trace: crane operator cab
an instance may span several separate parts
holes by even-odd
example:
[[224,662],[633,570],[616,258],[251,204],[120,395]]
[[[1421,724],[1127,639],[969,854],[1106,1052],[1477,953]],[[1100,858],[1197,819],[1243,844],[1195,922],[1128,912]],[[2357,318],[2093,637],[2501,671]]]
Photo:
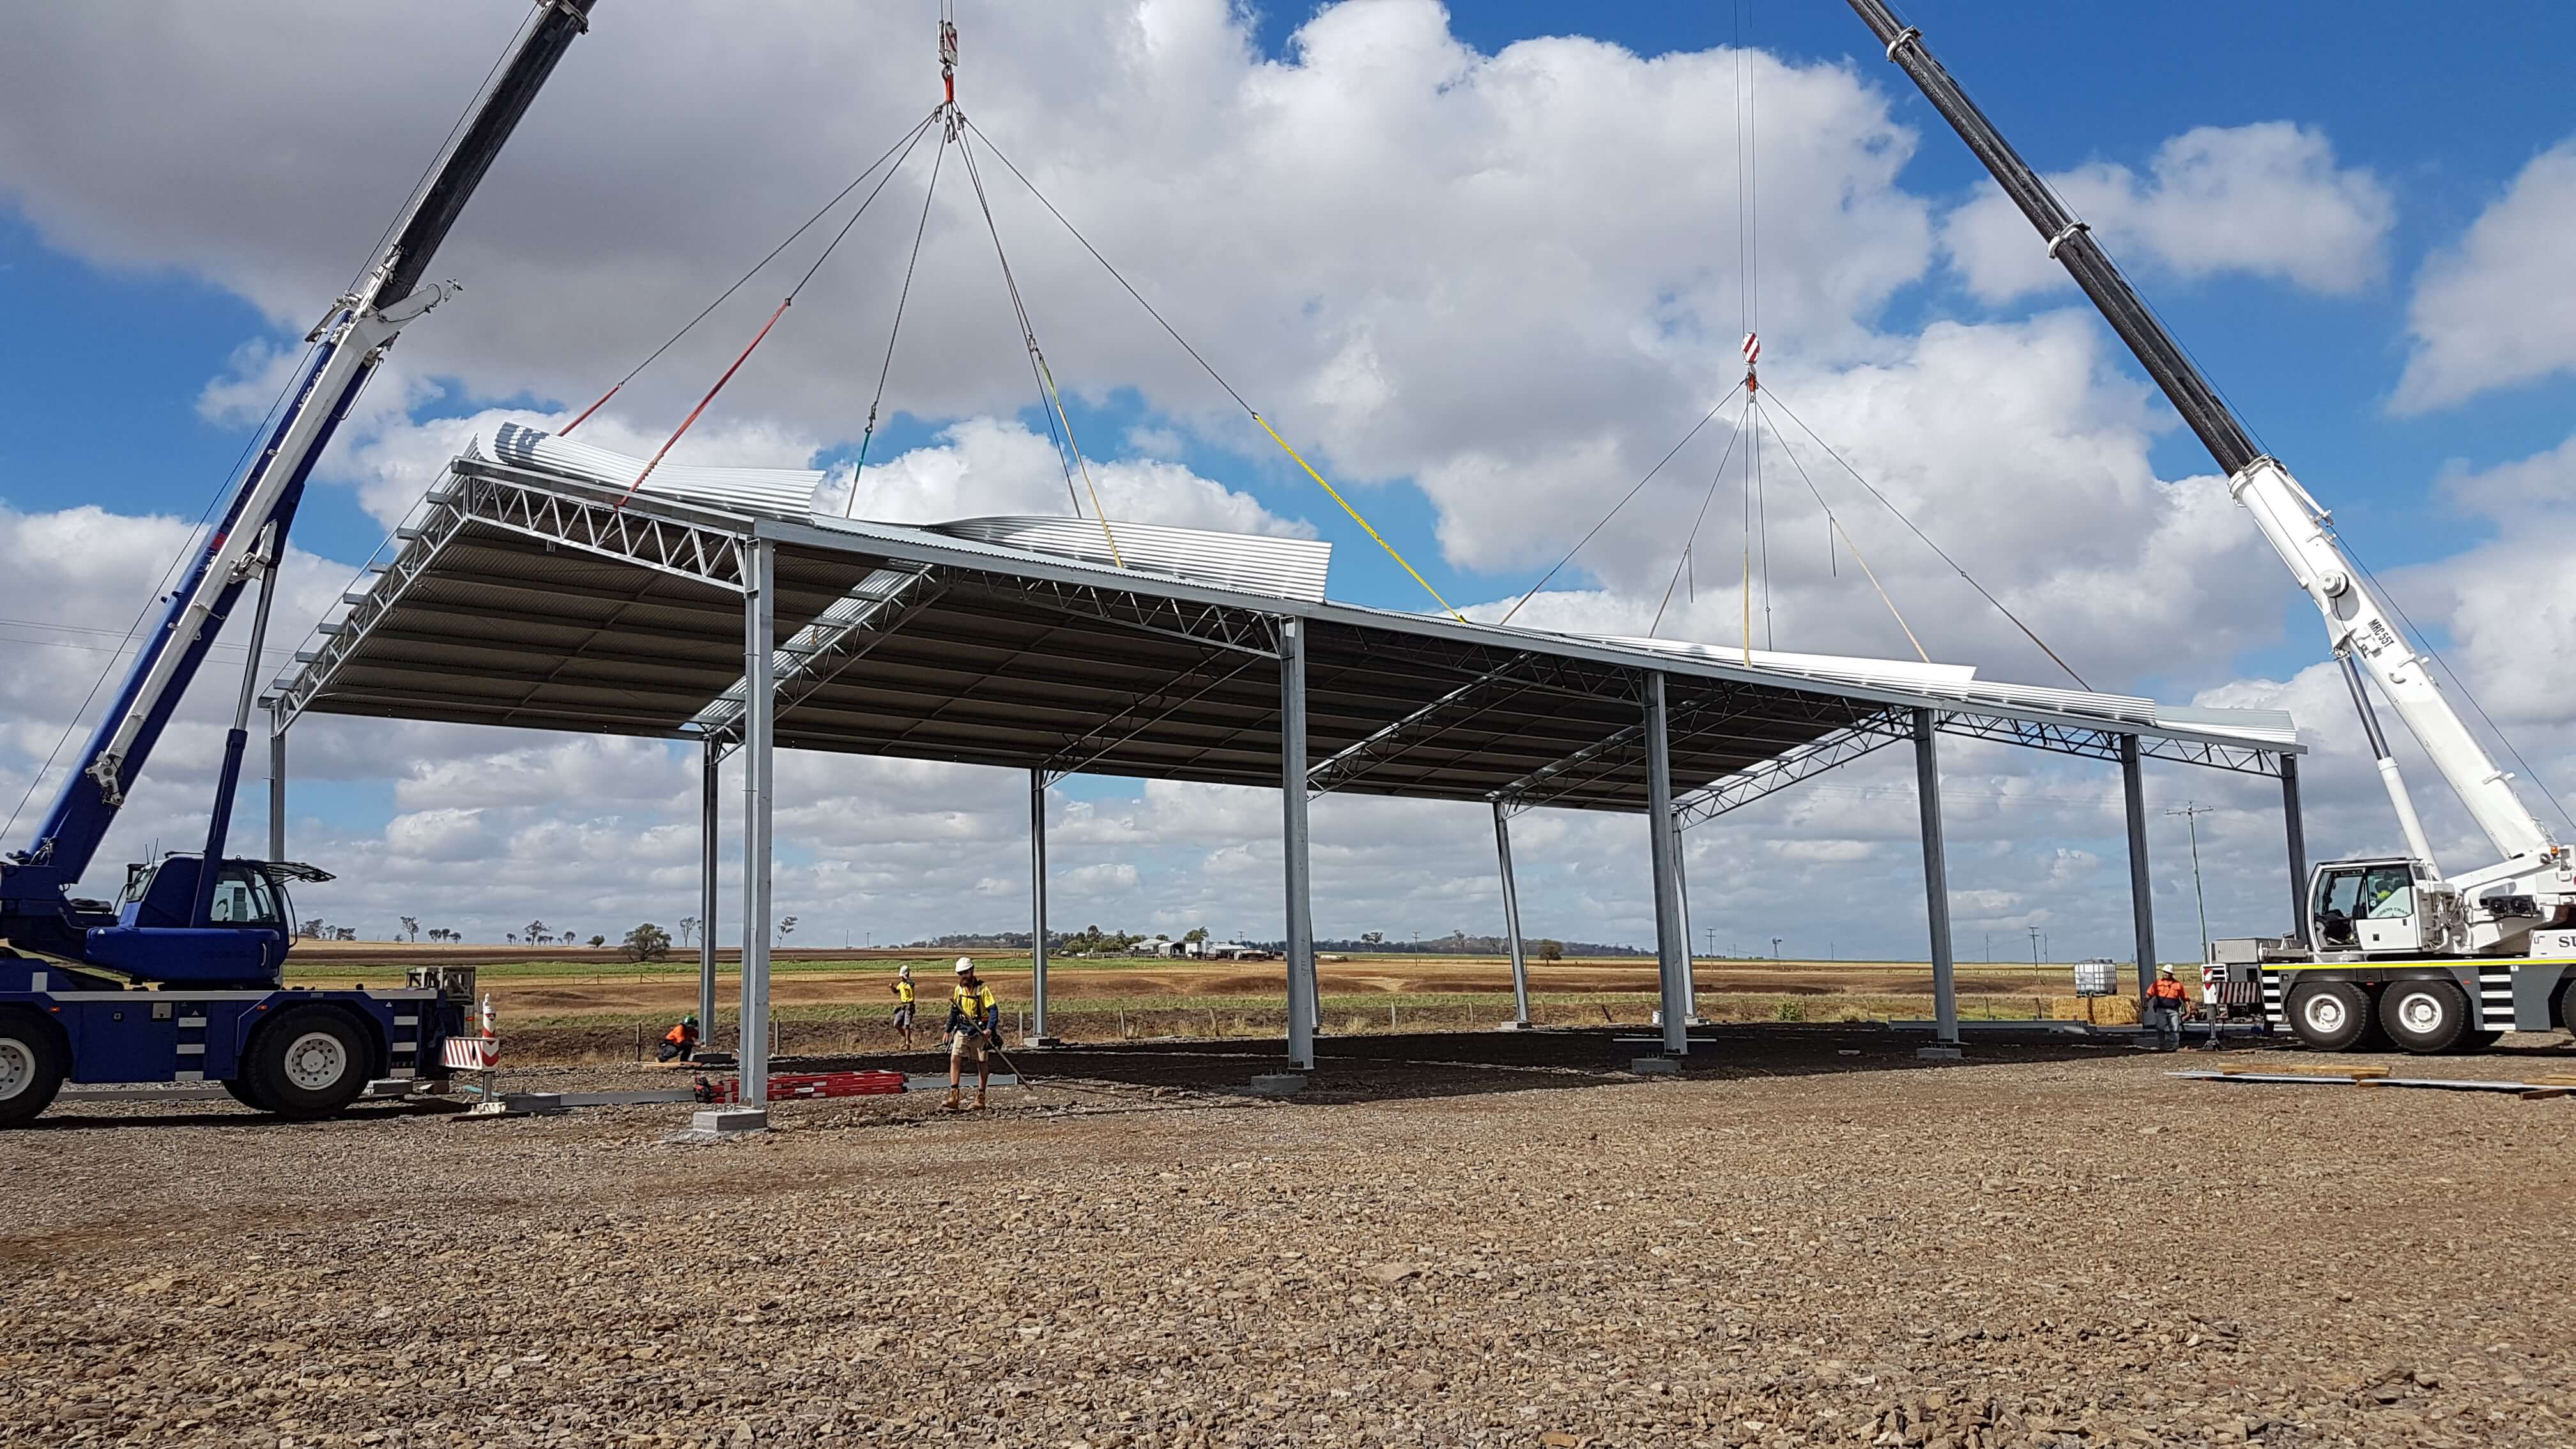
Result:
[[2457,909],[2456,897],[2411,860],[2395,859],[2330,863],[2317,869],[2311,892],[2311,912],[2319,951],[2372,954],[2410,954],[2445,948],[2454,936],[2446,916]]
[[172,853],[154,862],[131,865],[117,907],[117,925],[87,932],[90,962],[140,978],[179,983],[255,988],[277,986],[296,924],[286,883],[328,881],[333,874],[305,864],[229,859],[219,861],[200,924],[198,901],[202,856]]

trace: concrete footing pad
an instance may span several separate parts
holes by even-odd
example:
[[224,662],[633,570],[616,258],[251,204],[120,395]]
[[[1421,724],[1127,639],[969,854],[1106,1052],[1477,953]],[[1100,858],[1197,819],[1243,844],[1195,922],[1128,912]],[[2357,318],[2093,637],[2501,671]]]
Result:
[[1308,1083],[1308,1076],[1298,1073],[1259,1074],[1250,1079],[1248,1088],[1253,1094],[1268,1097],[1288,1097],[1302,1091]]
[[768,1130],[767,1111],[757,1108],[728,1107],[701,1110],[692,1114],[691,1126],[687,1129],[667,1135],[664,1141],[680,1143],[711,1143],[743,1140]]
[[1494,1029],[1498,1031],[1523,1031],[1536,1029],[1531,1022],[1515,1020],[1500,1023]]
[[1050,1036],[1026,1036],[1021,1039],[1020,1046],[1025,1049],[1041,1049],[1061,1047],[1064,1043],[1061,1039]]
[[1631,1059],[1630,1070],[1638,1075],[1678,1075],[1681,1071],[1680,1059],[1663,1056],[1650,1056]]
[[1918,1060],[1962,1060],[1964,1055],[1962,1048],[1958,1045],[1934,1044],[1918,1048],[1915,1055]]

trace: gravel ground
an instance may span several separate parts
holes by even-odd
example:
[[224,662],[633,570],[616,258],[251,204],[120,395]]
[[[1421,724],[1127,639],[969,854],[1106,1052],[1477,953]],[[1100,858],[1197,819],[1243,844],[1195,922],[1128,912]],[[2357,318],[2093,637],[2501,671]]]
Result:
[[[228,1103],[71,1103],[0,1144],[10,1203],[0,1251],[0,1444],[331,1445],[1711,1445],[2532,1444],[2576,1441],[2568,1215],[2576,1101],[2379,1089],[2203,1085],[2161,1075],[2212,1057],[1973,1045],[1966,1065],[1919,1068],[1887,1037],[1787,1031],[1730,1038],[1675,1080],[1610,1072],[1611,1042],[1572,1034],[1353,1042],[1306,1097],[1275,1104],[1216,1090],[1262,1063],[1207,1047],[1013,1055],[1048,1080],[977,1119],[941,1115],[928,1095],[782,1106],[766,1138],[707,1148],[664,1144],[685,1110],[659,1106],[475,1123],[388,1104],[327,1124],[276,1124]],[[2444,1075],[2515,1076],[2565,1068],[2564,1058],[2445,1061]],[[667,1074],[528,1074],[514,1086],[617,1088]]]

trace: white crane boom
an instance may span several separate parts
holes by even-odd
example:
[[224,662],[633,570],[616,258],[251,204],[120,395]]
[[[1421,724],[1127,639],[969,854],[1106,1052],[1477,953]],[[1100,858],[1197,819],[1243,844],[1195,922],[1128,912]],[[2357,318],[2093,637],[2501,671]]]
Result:
[[[2336,540],[2330,516],[2277,460],[2262,451],[2079,220],[2000,134],[1884,0],[1848,0],[1886,48],[1887,59],[1904,69],[2045,239],[2049,255],[2064,266],[2228,474],[2230,490],[2322,613],[2336,656],[2368,673],[2502,857],[2499,864],[2451,878],[2462,897],[2481,891],[2488,904],[2482,921],[2472,912],[2470,949],[2489,948],[2576,903],[2567,853],[2522,799],[2429,674],[2427,657],[2415,647]],[[2355,695],[2411,853],[2431,876],[2436,870],[2424,831],[2358,687]]]

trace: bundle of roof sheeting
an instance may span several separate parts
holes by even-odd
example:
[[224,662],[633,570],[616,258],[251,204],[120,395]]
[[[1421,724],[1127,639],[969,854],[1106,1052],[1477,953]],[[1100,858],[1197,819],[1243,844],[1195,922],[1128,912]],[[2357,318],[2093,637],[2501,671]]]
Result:
[[[665,460],[636,488],[637,492],[735,511],[803,518],[811,512],[813,496],[825,477],[821,470],[723,467],[675,464]],[[466,455],[558,477],[625,490],[645,474],[647,460],[514,423],[504,423],[469,443]]]

